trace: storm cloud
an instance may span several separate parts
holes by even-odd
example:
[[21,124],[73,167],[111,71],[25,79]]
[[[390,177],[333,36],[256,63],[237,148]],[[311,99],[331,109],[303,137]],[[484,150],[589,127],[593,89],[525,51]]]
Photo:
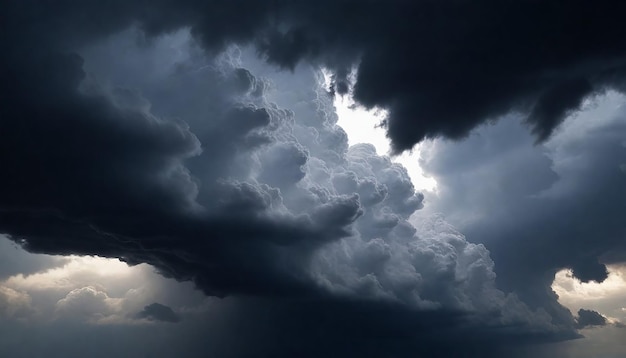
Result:
[[467,235],[469,241],[484,243],[489,249],[498,269],[498,286],[505,291],[516,291],[529,305],[549,307],[554,316],[569,320],[570,312],[564,312],[556,302],[558,298],[550,287],[557,271],[568,267],[579,280],[602,282],[607,276],[606,264],[619,263],[625,261],[623,240],[625,229],[623,218],[625,194],[623,164],[625,155],[623,141],[625,133],[623,95],[611,92],[586,102],[581,112],[568,118],[561,129],[543,146],[532,146],[534,139],[524,130],[520,117],[509,117],[492,126],[484,126],[463,143],[434,142],[424,152],[423,167],[438,180],[438,193],[431,196],[429,210],[446,213],[446,219]]
[[579,327],[598,326],[603,326],[607,324],[607,319],[597,312],[592,310],[580,309],[578,312],[578,319],[577,319]]
[[[419,2],[363,3],[252,1],[243,3],[182,1],[49,3],[35,0],[9,3],[0,18],[7,29],[0,37],[7,53],[0,61],[0,87],[6,100],[0,107],[0,166],[5,174],[0,179],[0,232],[32,253],[94,255],[121,259],[131,265],[148,263],[164,276],[193,283],[208,296],[234,297],[245,322],[271,322],[266,332],[256,325],[241,336],[267,356],[343,356],[373,352],[395,356],[447,356],[468,350],[482,356],[497,355],[505,345],[577,337],[575,318],[559,304],[549,286],[555,270],[568,266],[583,280],[602,280],[607,274],[599,260],[622,260],[609,255],[621,237],[620,201],[601,201],[609,194],[590,190],[584,194],[604,215],[605,240],[596,247],[595,231],[569,196],[562,203],[560,194],[593,181],[566,160],[574,154],[588,159],[607,191],[621,181],[612,171],[623,125],[616,121],[605,131],[601,121],[592,139],[579,147],[576,136],[553,134],[556,127],[584,104],[587,97],[622,87],[623,74],[620,5],[609,2],[588,6],[586,2],[520,3]],[[510,180],[518,167],[503,167],[504,182],[516,185],[496,195],[481,186],[493,183],[490,171],[472,181],[476,189],[464,195],[448,173],[493,155],[472,150],[446,157],[446,149],[432,149],[442,162],[424,162],[433,175],[442,180],[442,200],[432,207],[447,209],[454,198],[458,203],[449,220],[431,212],[417,217],[413,214],[424,207],[425,196],[415,190],[406,170],[365,143],[349,147],[346,133],[338,126],[332,100],[335,95],[351,95],[362,107],[387,109],[384,125],[397,153],[428,137],[464,138],[476,126],[513,111],[536,137],[515,134],[495,147],[514,148],[521,143],[533,153],[514,158],[534,171],[531,180]],[[97,287],[81,286],[56,302],[60,313],[107,311],[115,302]],[[542,197],[541,211],[529,200],[497,213],[501,227],[480,220],[496,207],[530,192]],[[134,317],[173,322],[174,310],[154,303]],[[476,210],[466,207],[477,193],[493,197]],[[536,153],[535,141],[547,141],[552,161]],[[556,177],[569,171],[574,180],[550,187]],[[540,245],[546,245],[535,265],[526,263]],[[554,255],[568,234],[576,244]],[[2,299],[15,301],[21,293],[5,290]],[[331,83],[325,83],[320,65],[331,71]],[[509,247],[496,241],[512,235]],[[284,335],[291,341],[271,344]],[[506,218],[520,217],[511,227]],[[469,241],[453,224],[469,234]],[[621,198],[621,188],[611,194]]]

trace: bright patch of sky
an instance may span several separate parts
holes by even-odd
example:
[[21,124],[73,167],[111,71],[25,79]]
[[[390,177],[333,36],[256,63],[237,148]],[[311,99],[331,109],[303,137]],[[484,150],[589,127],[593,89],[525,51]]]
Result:
[[[349,145],[354,145],[360,143],[370,143],[375,147],[379,155],[388,155],[391,149],[389,140],[386,136],[385,129],[381,127],[381,123],[387,114],[386,111],[379,109],[368,110],[356,104],[349,94],[344,96],[336,96],[334,102],[338,117],[338,123],[346,132],[348,136]],[[392,161],[402,164],[406,168],[416,190],[423,190],[432,191],[436,190],[436,182],[434,178],[425,176],[419,164],[420,154],[420,146],[418,143],[411,152],[406,152],[398,156],[392,157]],[[327,71],[323,70],[327,85],[330,85],[331,74]]]
[[[180,314],[192,310],[201,310],[209,300],[189,282],[182,283],[159,275],[151,266],[144,264],[130,266],[118,260],[94,256],[65,256],[59,263],[54,262],[50,267],[38,267],[37,271],[27,274],[19,273],[0,279],[0,319],[17,319],[24,322],[67,320],[79,321],[92,324],[146,324],[150,321],[132,318],[147,305],[158,301],[173,308]],[[47,255],[31,254],[16,246],[15,252],[0,252],[0,261],[6,255],[19,255],[33,261],[45,259]],[[10,246],[6,237],[0,234],[0,247]]]

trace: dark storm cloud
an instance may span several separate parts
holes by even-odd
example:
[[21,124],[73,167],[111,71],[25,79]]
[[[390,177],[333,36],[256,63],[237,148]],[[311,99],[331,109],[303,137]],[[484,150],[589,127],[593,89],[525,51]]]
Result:
[[157,34],[185,26],[210,50],[219,50],[231,43],[253,43],[264,58],[283,67],[292,68],[300,61],[308,60],[327,65],[334,73],[333,91],[342,94],[348,92],[350,68],[359,66],[353,96],[363,106],[388,108],[387,130],[395,151],[408,149],[423,138],[442,136],[461,139],[476,125],[511,111],[522,111],[538,140],[545,140],[569,112],[575,111],[586,96],[608,88],[624,88],[626,45],[621,34],[624,27],[620,14],[626,10],[626,4],[614,1],[478,1],[457,1],[447,2],[425,1],[358,2],[346,1],[210,1],[206,2],[161,0],[154,2],[135,1],[87,2],[82,3],[29,1],[10,3],[5,12],[6,36],[60,42],[65,48],[137,23],[150,34]]
[[[193,99],[210,103],[218,108],[205,108],[205,125],[197,124],[197,137],[185,122],[154,116],[149,103],[134,91],[101,85],[86,78],[79,55],[56,53],[35,49],[20,61],[7,60],[3,68],[4,88],[11,98],[2,107],[3,117],[0,162],[5,173],[0,191],[2,197],[0,227],[15,240],[27,239],[24,244],[30,251],[60,254],[94,254],[122,258],[131,263],[150,262],[166,275],[182,279],[192,279],[208,293],[221,294],[236,292],[285,292],[304,281],[297,242],[311,240],[315,245],[344,234],[341,226],[349,225],[359,205],[346,206],[341,201],[327,203],[314,210],[323,211],[331,218],[336,211],[346,220],[314,222],[311,218],[280,211],[280,193],[267,185],[216,179],[250,171],[246,152],[268,141],[267,135],[256,130],[270,124],[270,116],[266,109],[250,105],[237,106],[228,98],[249,90],[251,85],[241,86],[241,71],[221,79],[219,71],[209,70],[208,85],[214,88],[224,83],[221,91],[214,90],[205,98]],[[231,165],[239,155],[244,157],[239,166]],[[281,121],[286,113],[278,112],[273,121]],[[254,252],[254,259],[249,261],[246,252]],[[278,206],[276,214],[268,212]]]
[[451,223],[459,227],[467,236],[469,241],[484,243],[490,250],[496,266],[498,286],[506,291],[517,291],[524,301],[534,307],[543,307],[556,317],[571,322],[571,315],[556,303],[557,297],[550,287],[557,271],[563,268],[570,268],[575,276],[584,281],[602,281],[608,276],[605,264],[622,262],[626,259],[623,241],[626,230],[623,219],[626,199],[625,174],[621,169],[626,153],[623,142],[626,135],[624,97],[613,92],[595,99],[584,106],[585,110],[567,119],[562,128],[543,146],[532,146],[534,139],[522,130],[519,118],[502,119],[497,125],[483,127],[463,143],[436,142],[424,159],[425,170],[438,180],[438,194],[431,197],[429,210],[442,211]]
[[[301,9],[290,9],[286,23],[292,26],[280,38],[263,48],[270,61],[290,65],[295,57],[320,59],[336,71],[336,79],[346,79],[345,62],[359,63],[354,92],[355,100],[368,107],[379,106],[389,109],[388,132],[395,150],[407,149],[425,137],[445,136],[453,138],[463,137],[476,125],[512,110],[526,112],[528,122],[540,140],[547,138],[568,112],[576,109],[584,97],[604,87],[621,86],[625,70],[623,59],[626,49],[623,39],[619,35],[623,26],[619,14],[624,11],[624,5],[609,1],[594,2],[582,1],[521,2],[471,1],[437,2],[431,1],[397,2],[332,2],[326,7],[318,2],[311,9],[298,13],[307,6],[298,4]],[[338,80],[337,87],[340,94],[343,90],[345,80]]]
[[149,305],[145,306],[143,310],[137,313],[135,317],[140,319],[144,319],[160,321],[165,322],[175,323],[180,321],[180,317],[169,307],[165,305],[156,302]]
[[[158,48],[135,46],[126,47],[129,64],[115,65],[115,50],[122,48],[138,33],[133,31],[80,50],[89,58],[97,57],[86,74],[81,56],[34,48],[23,61],[7,60],[4,76],[12,86],[11,99],[2,107],[4,113],[1,164],[10,175],[3,177],[1,229],[30,251],[58,254],[89,254],[120,258],[132,264],[150,263],[166,276],[193,281],[208,294],[270,294],[293,295],[319,290],[308,272],[308,262],[317,247],[352,234],[350,225],[364,213],[357,193],[336,193],[332,185],[320,185],[307,179],[306,184],[296,187],[306,176],[305,165],[311,155],[320,155],[319,164],[327,170],[344,170],[347,141],[344,131],[335,125],[329,97],[324,97],[324,115],[313,107],[299,111],[312,122],[297,136],[293,113],[265,100],[263,80],[236,66],[227,57],[212,59],[193,51],[188,39],[162,40],[169,44],[190,47],[163,50],[163,58],[179,50],[189,57],[142,68],[140,59],[160,55]],[[414,191],[406,173],[396,168],[382,181],[392,189],[385,205],[405,211],[402,218],[419,207],[422,199]],[[99,83],[98,70],[112,80],[121,79],[127,85],[145,89],[157,99],[154,106],[136,90]],[[309,134],[314,134],[306,150],[298,141]],[[316,81],[311,72],[305,84],[315,92]],[[182,114],[188,122],[154,114]],[[392,166],[388,158],[377,171]],[[308,91],[304,101],[313,99]]]
[[578,315],[577,322],[580,328],[592,326],[603,326],[607,324],[607,319],[596,311],[583,309],[582,308],[578,311]]

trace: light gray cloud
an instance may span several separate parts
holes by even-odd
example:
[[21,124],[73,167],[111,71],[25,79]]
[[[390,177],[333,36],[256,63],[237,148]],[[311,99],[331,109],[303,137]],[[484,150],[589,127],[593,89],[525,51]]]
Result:
[[87,287],[78,288],[71,291],[63,298],[56,303],[56,307],[57,311],[63,319],[73,319],[84,320],[88,322],[96,322],[101,319],[111,315],[118,310],[119,300],[112,299],[107,293],[92,286],[85,286]]

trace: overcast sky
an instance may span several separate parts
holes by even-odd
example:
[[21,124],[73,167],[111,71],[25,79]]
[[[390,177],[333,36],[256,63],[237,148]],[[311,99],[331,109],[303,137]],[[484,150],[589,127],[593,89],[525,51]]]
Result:
[[143,1],[29,1],[2,1],[0,76],[0,243],[0,357],[624,357],[626,333],[626,220],[626,43],[623,34],[626,5],[615,1],[553,1],[531,2],[473,1]]

